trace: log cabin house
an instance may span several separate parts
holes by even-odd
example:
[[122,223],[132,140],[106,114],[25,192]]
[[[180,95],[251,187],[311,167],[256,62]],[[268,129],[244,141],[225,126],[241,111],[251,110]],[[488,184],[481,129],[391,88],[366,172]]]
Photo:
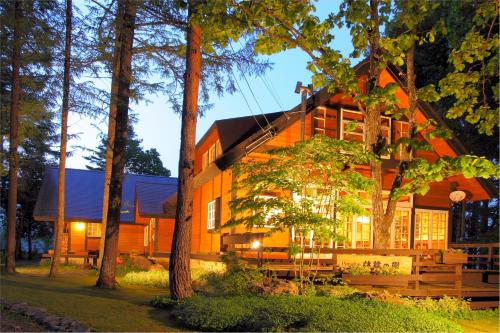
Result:
[[[217,254],[230,248],[248,249],[257,238],[262,248],[287,248],[291,242],[305,242],[296,238],[292,229],[264,236],[267,228],[255,228],[248,230],[243,226],[223,228],[231,218],[229,202],[239,195],[233,188],[234,177],[232,171],[234,164],[247,159],[266,159],[265,150],[292,145],[300,140],[301,115],[301,104],[289,111],[221,120],[215,122],[197,144],[196,148],[192,246],[192,253]],[[457,188],[467,194],[466,200],[478,201],[498,196],[495,188],[485,179],[466,179],[461,175],[430,184],[430,191],[425,195],[411,195],[399,201],[391,233],[391,249],[446,249],[451,239],[450,192]],[[307,99],[305,121],[305,140],[317,134],[347,140],[364,141],[364,120],[351,98],[340,92],[332,94],[323,89]],[[346,224],[344,230],[347,241],[340,243],[330,243],[330,248],[345,249],[370,249],[373,245],[373,226],[370,218],[353,216]],[[433,151],[418,151],[417,156],[433,161],[443,156],[454,156],[467,154],[465,147],[455,138],[448,140],[436,138],[428,141]],[[396,66],[388,66],[380,75],[380,85],[395,83],[399,85],[395,93],[398,99],[400,108],[408,108],[408,97],[404,87],[404,76]],[[408,134],[408,122],[403,119],[396,120],[383,116],[381,132],[390,143]],[[383,187],[388,193],[394,177],[400,154],[385,157],[383,164],[384,172]],[[422,123],[432,118],[439,124],[445,126],[443,121],[429,104],[418,101],[417,123]],[[364,84],[368,67],[367,61],[356,66],[359,84]],[[358,166],[359,172],[369,176],[369,167]],[[358,123],[354,131],[346,125],[354,121]],[[311,238],[306,246],[314,247]],[[426,140],[420,133],[419,140]]]
[[[234,180],[232,170],[235,163],[250,158],[265,158],[267,149],[292,145],[300,140],[300,104],[289,111],[220,120],[216,121],[199,141],[196,146],[192,236],[192,254],[207,258],[215,258],[231,244],[238,244],[247,248],[258,236],[264,248],[286,248],[295,239],[293,230],[278,232],[264,238],[267,228],[255,228],[248,230],[242,226],[223,228],[231,218],[229,204],[238,194],[233,189]],[[174,224],[177,178],[170,178],[127,174],[124,178],[121,221],[119,232],[119,250],[123,253],[135,252],[151,256],[167,256],[170,251]],[[433,184],[426,196],[412,195],[400,200],[391,232],[391,249],[446,249],[451,239],[450,192],[455,188],[467,193],[467,200],[485,200],[497,195],[495,188],[488,182],[482,179],[467,179],[458,175]],[[65,246],[66,253],[95,252],[99,248],[103,179],[103,171],[67,169],[66,175]],[[358,111],[350,98],[341,92],[332,94],[323,89],[306,100],[305,140],[318,133],[340,139],[362,141],[364,136],[363,115]],[[354,217],[345,223],[346,242],[329,244],[332,248],[345,249],[370,249],[373,244],[373,228],[370,217]],[[48,168],[36,205],[34,216],[37,221],[55,221],[57,209],[57,168]],[[429,141],[434,151],[418,151],[416,155],[432,161],[442,156],[456,156],[468,152],[456,138],[448,140],[435,138]],[[404,87],[404,77],[398,68],[389,65],[381,74],[380,81],[382,85],[394,82],[400,86],[395,93],[400,101],[399,106],[406,109],[408,100]],[[384,116],[382,132],[390,143],[408,134],[408,124],[404,119],[396,120]],[[384,174],[384,188],[389,191],[400,156],[395,154],[383,160]],[[443,121],[429,104],[418,101],[417,123],[432,119],[443,125]],[[356,68],[360,84],[366,76],[368,62],[362,62]],[[354,130],[349,131],[347,123],[359,122]],[[365,166],[359,166],[359,171],[367,175],[369,169]]]
[[[126,174],[124,176],[119,233],[119,253],[133,253],[149,255],[169,253],[173,232],[175,213],[177,182],[177,178]],[[95,170],[66,169],[65,184],[66,189],[65,198],[65,224],[64,243],[62,253],[67,256],[79,258],[89,255],[95,255],[99,249],[101,233],[102,198],[103,194],[104,172]],[[55,221],[57,216],[58,167],[48,167],[45,172],[44,180],[39,194],[34,212],[34,218],[38,221]]]

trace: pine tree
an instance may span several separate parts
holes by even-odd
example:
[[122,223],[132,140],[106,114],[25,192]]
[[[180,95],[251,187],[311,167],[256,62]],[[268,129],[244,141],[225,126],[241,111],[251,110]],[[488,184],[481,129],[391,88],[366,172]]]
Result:
[[98,279],[96,285],[102,288],[113,288],[116,283],[115,277],[116,269],[116,260],[118,252],[118,235],[120,218],[122,189],[125,161],[125,150],[127,139],[128,113],[129,109],[130,87],[132,75],[132,50],[135,26],[136,8],[136,0],[120,0],[124,3],[118,7],[124,10],[116,13],[123,16],[120,31],[120,50],[118,82],[118,88],[116,94],[116,126],[113,147],[113,154],[109,194],[109,200],[103,257]]
[[22,0],[16,0],[14,14],[15,20],[12,55],[12,77],[11,86],[12,91],[10,115],[9,163],[9,178],[8,201],[8,208],[7,212],[8,216],[7,233],[7,243],[5,267],[6,272],[15,273],[16,226],[17,216],[17,178],[19,155],[18,157],[19,131],[19,119],[21,92],[20,77],[21,55],[21,45],[23,5]]
[[67,142],[67,133],[69,106],[70,79],[71,57],[72,16],[72,0],[66,0],[66,32],[65,41],[64,64],[63,94],[62,103],[61,129],[60,152],[60,157],[58,175],[58,194],[57,217],[54,228],[55,244],[49,276],[54,277],[57,275],[59,266],[62,247],[65,221],[65,173]]

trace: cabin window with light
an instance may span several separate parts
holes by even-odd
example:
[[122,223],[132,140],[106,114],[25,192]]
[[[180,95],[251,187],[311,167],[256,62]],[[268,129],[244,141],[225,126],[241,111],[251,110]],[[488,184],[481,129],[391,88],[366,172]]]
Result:
[[415,214],[415,249],[442,249],[446,248],[446,242],[448,213],[447,211],[433,210],[428,210],[416,209]]
[[207,151],[205,151],[202,155],[202,170],[209,166],[212,163],[222,154],[222,150],[220,140],[217,140],[214,144],[209,147]]
[[90,237],[101,237],[101,224],[99,223],[87,223],[87,236]]

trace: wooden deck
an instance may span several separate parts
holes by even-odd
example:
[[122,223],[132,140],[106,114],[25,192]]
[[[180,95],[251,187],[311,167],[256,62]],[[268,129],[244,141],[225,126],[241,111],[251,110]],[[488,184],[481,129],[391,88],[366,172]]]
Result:
[[[437,250],[429,249],[389,249],[385,250],[365,249],[338,249],[326,248],[316,249],[306,248],[306,253],[310,256],[314,250],[316,257],[319,252],[321,257],[313,260],[307,259],[304,271],[320,274],[327,274],[342,271],[337,262],[337,256],[341,254],[364,256],[386,256],[391,259],[399,256],[411,257],[411,274],[402,276],[365,275],[360,279],[356,277],[350,277],[355,287],[364,290],[384,290],[404,296],[419,297],[430,297],[455,296],[473,299],[473,307],[499,307],[499,286],[498,282],[499,268],[499,243],[493,244],[451,244],[449,248],[458,248],[468,255],[467,262],[449,262],[441,263],[437,257]],[[289,256],[286,248],[276,248],[252,249],[249,245],[256,235],[240,235],[232,238],[230,234],[227,239],[222,239],[228,250],[233,251],[244,261],[253,266],[259,266],[281,276],[292,277],[298,274],[298,267]]]

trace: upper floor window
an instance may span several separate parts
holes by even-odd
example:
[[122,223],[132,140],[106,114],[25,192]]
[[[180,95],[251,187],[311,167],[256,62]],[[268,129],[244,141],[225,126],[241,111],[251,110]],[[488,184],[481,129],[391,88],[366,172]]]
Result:
[[215,161],[222,153],[221,144],[220,145],[220,140],[217,140],[214,144],[209,147],[203,154],[202,157],[202,170]]
[[[366,132],[364,120],[364,115],[360,111],[341,108],[340,135],[340,139],[348,140],[353,141],[364,142],[366,138]],[[391,143],[391,117],[382,116],[380,126],[379,125],[380,134],[386,139],[386,143],[389,144]],[[385,158],[391,158],[387,155],[381,157]]]

